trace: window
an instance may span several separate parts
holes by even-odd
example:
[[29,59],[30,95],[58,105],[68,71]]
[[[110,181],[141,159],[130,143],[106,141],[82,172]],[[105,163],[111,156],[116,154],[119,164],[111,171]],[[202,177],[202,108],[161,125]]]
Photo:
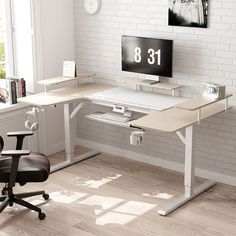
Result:
[[0,0],[0,78],[4,78],[10,74],[14,74],[14,70],[12,49],[12,39],[11,26],[10,28],[11,23],[10,10],[10,5],[9,1],[4,0]]
[[26,87],[28,92],[34,92],[34,72],[33,41],[32,18],[32,11],[31,0],[0,0],[0,77],[12,76],[21,77],[26,80]]

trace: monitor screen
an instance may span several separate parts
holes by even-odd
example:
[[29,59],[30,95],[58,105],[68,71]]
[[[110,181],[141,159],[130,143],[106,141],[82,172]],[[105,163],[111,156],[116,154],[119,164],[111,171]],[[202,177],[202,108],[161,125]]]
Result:
[[136,37],[130,36],[122,36],[122,70],[124,71],[140,73],[154,75],[159,76],[172,77],[172,58],[173,44],[173,40],[167,40],[151,38]]

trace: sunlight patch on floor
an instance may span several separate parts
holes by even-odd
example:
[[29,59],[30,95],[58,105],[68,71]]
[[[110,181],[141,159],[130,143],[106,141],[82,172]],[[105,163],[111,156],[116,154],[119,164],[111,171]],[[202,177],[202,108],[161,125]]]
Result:
[[54,192],[50,193],[50,199],[54,201],[55,202],[57,202],[69,204],[78,200],[87,196],[89,194],[77,192],[65,191],[56,191],[58,192]]
[[118,198],[108,197],[96,195],[91,195],[93,196],[87,197],[87,198],[83,200],[78,202],[78,204],[82,204],[92,206],[95,208],[95,214],[98,215],[105,211],[103,210],[108,210],[113,207],[114,207],[124,201],[123,199]]
[[12,235],[5,232],[0,232],[0,236],[9,236]]
[[[68,204],[76,202],[77,206],[85,206],[85,208],[92,209],[96,218],[96,224],[98,225],[117,224],[124,225],[141,216],[151,210],[157,207],[157,205],[142,201],[126,201],[125,199],[113,197],[97,195],[92,195],[88,193],[84,193],[67,191],[58,191],[50,193],[50,197],[53,201]],[[121,177],[123,175],[118,174],[111,176],[105,177],[101,179],[97,180],[89,180],[79,184],[90,188],[97,189],[102,186]],[[151,194],[145,193],[141,196],[168,199],[174,196],[167,193],[159,193]]]
[[127,201],[129,202],[125,202],[121,205],[102,215],[96,219],[96,223],[97,225],[116,224],[124,225],[149,211],[156,207],[156,205],[154,204],[150,204],[145,202],[137,201]]
[[32,204],[37,206],[37,205],[47,202],[46,200],[42,199],[35,199],[31,201],[28,201]]
[[145,193],[141,195],[145,197],[150,197],[154,198],[163,199],[167,200],[175,196],[167,193],[159,193],[155,194]]
[[97,189],[102,186],[116,179],[117,179],[123,175],[117,174],[116,175],[116,176],[109,177],[103,178],[99,180],[90,180],[86,181],[81,185],[86,186],[88,186],[86,187]]
[[94,195],[92,195],[80,201],[78,201],[78,204],[86,205],[94,208],[94,212],[97,217],[96,222],[97,225],[115,224],[119,224],[124,225],[128,223],[138,217],[142,215],[156,207],[158,205],[148,203],[141,201],[125,201],[124,199],[104,196]]
[[102,216],[97,218],[96,220],[96,224],[99,225],[103,226],[109,224],[117,224],[124,225],[128,223],[136,218],[136,216],[132,215],[124,214],[116,212],[108,212],[108,213]]
[[126,202],[120,206],[114,209],[113,211],[117,212],[130,214],[137,215],[141,215],[152,209],[156,207],[156,206],[157,205],[144,202],[138,201],[130,201]]

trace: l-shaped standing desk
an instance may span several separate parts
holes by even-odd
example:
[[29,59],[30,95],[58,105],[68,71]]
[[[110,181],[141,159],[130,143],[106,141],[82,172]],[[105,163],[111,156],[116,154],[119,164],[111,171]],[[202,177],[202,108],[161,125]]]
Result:
[[[126,106],[129,110],[143,113],[143,117],[130,121],[125,124],[117,122],[95,119],[95,120],[119,126],[124,126],[131,129],[152,130],[167,132],[175,132],[185,145],[185,166],[184,173],[185,177],[184,184],[185,188],[184,195],[177,199],[158,211],[160,215],[166,215],[192,199],[206,190],[215,185],[215,181],[208,180],[194,189],[195,170],[195,166],[193,150],[194,146],[194,126],[202,120],[215,115],[228,109],[228,99],[231,95],[229,94],[225,96],[225,104],[221,103],[217,100],[200,96],[197,98],[190,100],[184,98],[166,95],[149,93],[138,90],[138,91],[130,89],[116,87],[95,83],[84,83],[73,86],[65,87],[34,95],[19,99],[20,101],[40,108],[62,104],[64,105],[65,150],[67,159],[63,162],[52,166],[51,171],[55,171],[98,154],[96,150],[74,157],[74,130],[75,116],[87,101],[111,107],[115,104]],[[47,85],[50,85],[50,80],[46,80]],[[185,136],[181,131],[185,129]],[[57,78],[53,80],[61,82]],[[74,103],[78,103],[76,107]]]

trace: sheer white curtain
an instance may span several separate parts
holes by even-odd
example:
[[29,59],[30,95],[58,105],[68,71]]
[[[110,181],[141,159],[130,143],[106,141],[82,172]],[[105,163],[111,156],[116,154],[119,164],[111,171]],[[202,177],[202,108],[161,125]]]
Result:
[[12,11],[13,41],[14,49],[15,71],[15,76],[24,78],[26,80],[27,92],[34,92],[34,73],[33,40],[34,34],[33,36],[32,17],[32,13],[31,0],[12,0]]

